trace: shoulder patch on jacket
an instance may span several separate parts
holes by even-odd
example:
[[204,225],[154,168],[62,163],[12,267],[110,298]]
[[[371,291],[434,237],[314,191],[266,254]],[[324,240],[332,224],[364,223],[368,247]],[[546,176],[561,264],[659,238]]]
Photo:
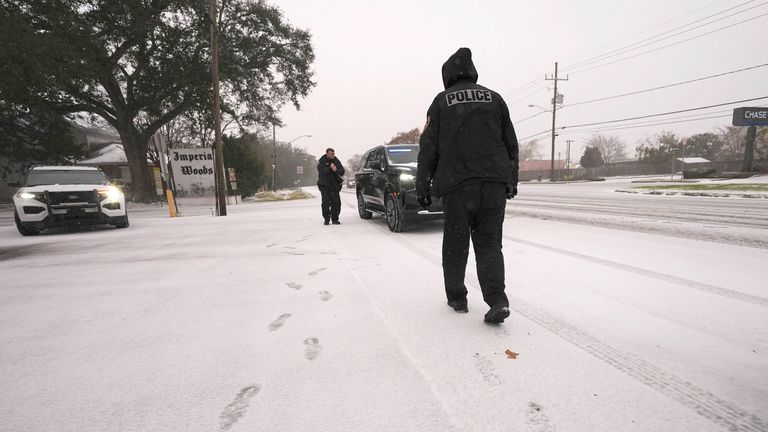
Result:
[[492,103],[492,95],[490,90],[474,89],[464,89],[445,94],[447,105],[450,106],[463,103]]

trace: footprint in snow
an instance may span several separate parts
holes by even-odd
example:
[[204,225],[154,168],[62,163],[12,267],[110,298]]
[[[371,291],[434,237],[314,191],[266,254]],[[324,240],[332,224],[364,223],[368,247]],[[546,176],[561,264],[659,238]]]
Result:
[[494,367],[491,361],[478,353],[476,353],[472,356],[474,356],[476,360],[476,367],[486,382],[491,385],[501,385],[502,381],[500,377],[496,375]]
[[494,328],[495,335],[498,337],[503,337],[510,336],[510,332],[504,327],[503,326],[499,326]]
[[328,301],[333,297],[331,293],[327,291],[324,290],[319,292],[322,301]]
[[227,431],[245,414],[249,406],[250,401],[261,389],[261,384],[255,384],[243,388],[236,396],[233,402],[226,406],[220,415],[219,419],[220,423],[220,431]]
[[308,275],[313,276],[317,275],[318,273],[322,271],[327,270],[327,268],[321,268],[312,271],[308,273]]
[[292,315],[290,314],[281,314],[276,320],[271,323],[270,323],[268,327],[270,331],[276,331],[282,327],[285,323],[285,321]]
[[311,337],[304,340],[305,352],[304,357],[311,361],[315,359],[322,353],[322,348],[319,344],[319,339]]
[[302,285],[294,282],[287,282],[285,285],[289,287],[294,289],[299,290],[303,287]]
[[537,432],[554,432],[555,428],[550,423],[548,416],[543,411],[543,407],[539,404],[535,402],[530,402],[529,405],[527,414],[528,418],[527,423],[533,428],[531,429]]

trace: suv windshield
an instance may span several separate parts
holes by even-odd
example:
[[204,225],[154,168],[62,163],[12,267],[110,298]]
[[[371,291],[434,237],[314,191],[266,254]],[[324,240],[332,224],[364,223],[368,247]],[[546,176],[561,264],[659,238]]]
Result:
[[416,163],[418,155],[419,148],[416,146],[404,146],[402,147],[391,147],[387,148],[387,155],[389,160],[391,164],[401,164]]
[[33,170],[28,173],[26,180],[25,186],[32,186],[56,184],[96,184],[103,185],[107,184],[107,179],[105,175],[102,171],[92,170]]

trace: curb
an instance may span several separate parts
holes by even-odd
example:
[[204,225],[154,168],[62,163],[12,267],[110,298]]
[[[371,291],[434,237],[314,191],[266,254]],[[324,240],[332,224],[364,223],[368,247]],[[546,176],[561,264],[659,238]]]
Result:
[[710,197],[717,198],[728,198],[732,197],[739,198],[768,199],[768,194],[764,193],[753,193],[745,192],[741,193],[737,192],[717,192],[695,191],[673,190],[644,190],[618,189],[614,192],[635,194],[652,195],[677,196]]

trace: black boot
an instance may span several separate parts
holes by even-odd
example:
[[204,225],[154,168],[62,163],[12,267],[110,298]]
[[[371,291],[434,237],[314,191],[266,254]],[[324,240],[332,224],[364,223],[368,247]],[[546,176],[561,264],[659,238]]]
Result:
[[502,304],[497,304],[490,309],[485,315],[484,320],[487,323],[499,324],[504,322],[505,319],[510,316],[510,311],[508,307]]
[[460,313],[466,313],[468,312],[468,308],[466,299],[462,300],[448,301],[447,303],[450,307],[454,309],[455,312]]

